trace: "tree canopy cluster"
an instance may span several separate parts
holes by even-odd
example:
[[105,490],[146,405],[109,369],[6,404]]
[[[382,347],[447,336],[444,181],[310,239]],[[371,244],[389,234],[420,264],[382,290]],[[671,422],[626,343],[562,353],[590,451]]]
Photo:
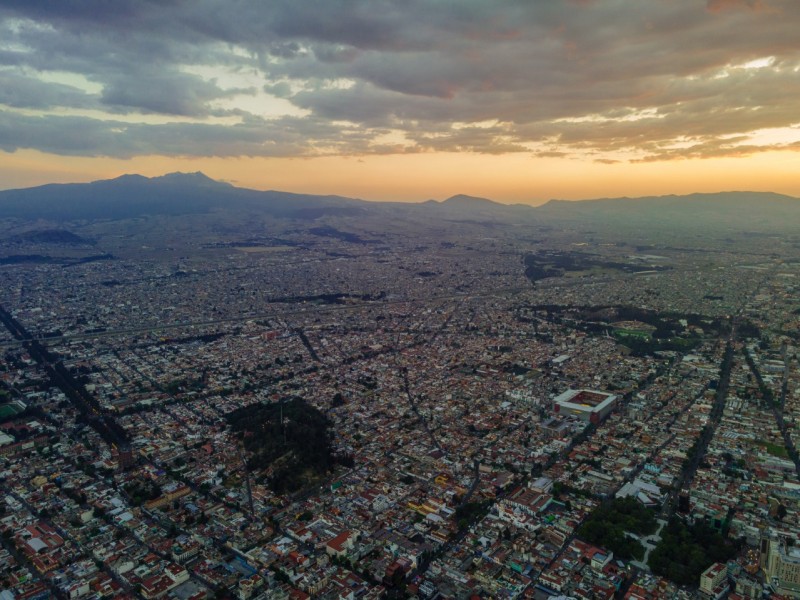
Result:
[[468,502],[457,506],[455,513],[455,517],[460,529],[464,529],[472,523],[484,517],[491,507],[491,502]]
[[615,336],[620,340],[622,344],[629,348],[634,356],[647,356],[662,351],[689,352],[698,346],[701,340],[697,337],[671,337],[667,339],[661,338],[657,338],[654,331],[653,337],[643,337],[627,335],[622,335],[615,331]]
[[616,556],[623,559],[642,558],[644,554],[644,547],[636,538],[625,534],[646,535],[654,533],[657,528],[656,516],[652,510],[646,508],[633,498],[615,498],[615,499],[598,507],[582,525],[578,530],[579,537],[591,543],[611,550]]
[[145,502],[149,500],[153,500],[161,496],[162,491],[160,487],[157,483],[150,481],[132,481],[125,484],[123,488],[128,495],[133,506],[140,506]]
[[296,398],[284,402],[265,404],[258,403],[240,408],[228,413],[226,417],[233,431],[238,434],[248,455],[248,467],[253,470],[266,470],[267,482],[276,493],[290,493],[298,490],[331,471],[335,463],[332,445],[331,423],[327,416],[301,399]]
[[699,521],[690,527],[678,518],[673,517],[661,531],[661,541],[650,554],[648,564],[655,574],[663,576],[680,585],[697,585],[703,571],[716,562],[725,562],[734,556],[737,550],[735,542],[726,538],[704,521]]

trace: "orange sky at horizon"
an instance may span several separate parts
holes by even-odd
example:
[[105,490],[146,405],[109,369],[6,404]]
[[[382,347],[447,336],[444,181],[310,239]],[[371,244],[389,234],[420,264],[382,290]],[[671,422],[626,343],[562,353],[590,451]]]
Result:
[[0,189],[24,188],[51,183],[81,183],[135,173],[151,177],[177,171],[201,171],[213,179],[227,181],[239,187],[325,195],[332,194],[378,201],[418,202],[433,198],[439,200],[461,193],[508,203],[540,204],[552,199],[575,200],[624,196],[633,197],[729,191],[768,191],[800,197],[800,155],[790,151],[771,151],[744,157],[671,160],[646,163],[602,163],[576,159],[534,157],[526,153],[495,155],[472,153],[430,153],[375,155],[356,157],[281,158],[241,157],[236,158],[143,156],[126,159],[57,156],[30,150],[22,150],[4,154],[0,166]]
[[234,11],[222,0],[191,3],[126,2],[124,10],[108,9],[103,2],[0,2],[0,189],[113,178],[128,173],[156,176],[175,171],[196,172],[243,187],[356,197],[368,200],[420,202],[464,193],[508,203],[540,204],[550,199],[570,200],[730,191],[771,191],[800,197],[800,47],[797,43],[800,3],[794,0],[672,0],[668,2],[555,0],[521,3],[492,3],[481,0],[434,1],[354,0],[342,3],[269,2]]

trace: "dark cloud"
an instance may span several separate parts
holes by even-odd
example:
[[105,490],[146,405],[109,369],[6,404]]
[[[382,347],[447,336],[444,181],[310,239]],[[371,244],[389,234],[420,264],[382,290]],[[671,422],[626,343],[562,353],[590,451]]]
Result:
[[373,134],[356,127],[346,129],[315,119],[288,117],[270,120],[248,117],[236,125],[221,126],[201,123],[171,123],[156,125],[73,116],[50,115],[40,116],[21,115],[7,110],[0,110],[0,149],[9,153],[24,148],[35,148],[48,153],[77,156],[108,156],[121,158],[157,154],[191,157],[202,156],[302,156],[346,153],[353,150],[357,153],[374,153],[396,151],[396,147],[385,145],[374,146],[371,142]]
[[[4,105],[0,142],[6,150],[25,147],[66,154],[129,156],[142,153],[197,155],[295,155],[442,150],[479,152],[590,153],[630,152],[648,160],[757,151],[746,134],[759,129],[787,127],[797,122],[800,3],[794,0],[682,0],[643,2],[632,0],[567,0],[491,3],[480,0],[329,0],[322,2],[223,0],[62,0],[6,0],[0,7],[0,104]],[[235,97],[256,94],[258,88],[286,101],[307,115],[262,119],[236,106]],[[131,124],[137,114],[182,117],[196,122],[157,125]],[[41,73],[78,74],[94,88],[42,80]],[[106,118],[68,117],[66,112],[87,109],[106,112]],[[207,119],[222,115],[239,115],[238,125],[217,125]],[[235,83],[238,75],[256,76],[257,85]],[[386,143],[389,132],[406,143]],[[14,111],[40,111],[40,117]]]
[[127,73],[109,77],[102,93],[100,102],[115,108],[124,107],[138,109],[142,111],[170,115],[193,116],[202,116],[210,113],[209,104],[212,100],[243,94],[251,94],[255,91],[251,89],[235,89],[223,91],[215,83],[202,80],[198,77],[178,72],[161,72],[149,70],[134,75]]
[[95,97],[75,87],[58,83],[46,82],[38,78],[29,76],[10,70],[0,70],[0,104],[15,108],[48,109],[63,107],[80,108],[96,108],[98,104]]

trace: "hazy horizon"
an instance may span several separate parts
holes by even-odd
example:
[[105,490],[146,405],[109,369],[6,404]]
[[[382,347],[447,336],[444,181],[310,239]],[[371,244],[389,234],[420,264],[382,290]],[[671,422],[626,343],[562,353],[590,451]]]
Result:
[[521,206],[539,207],[551,202],[589,202],[601,200],[643,200],[655,198],[681,197],[695,195],[753,194],[772,194],[781,195],[800,200],[800,198],[789,194],[782,194],[769,189],[759,190],[741,190],[727,189],[712,191],[695,191],[679,194],[668,193],[660,194],[650,194],[639,196],[624,195],[616,196],[602,196],[579,198],[549,198],[542,200],[524,201],[505,200],[487,196],[481,196],[464,191],[453,192],[446,196],[408,199],[404,198],[392,199],[387,199],[353,196],[335,193],[317,193],[291,189],[278,189],[270,187],[257,188],[239,184],[223,179],[216,179],[201,171],[188,172],[184,171],[172,171],[149,176],[138,173],[122,173],[105,178],[85,181],[67,181],[47,182],[30,186],[18,187],[0,187],[0,192],[29,189],[49,185],[64,185],[90,183],[108,181],[128,176],[141,176],[150,179],[156,179],[171,175],[188,175],[199,174],[221,183],[226,183],[238,188],[259,191],[271,191],[292,194],[304,194],[324,196],[339,196],[367,202],[381,203],[423,204],[431,201],[441,203],[454,198],[465,197],[481,200],[487,200],[496,204],[511,206]]

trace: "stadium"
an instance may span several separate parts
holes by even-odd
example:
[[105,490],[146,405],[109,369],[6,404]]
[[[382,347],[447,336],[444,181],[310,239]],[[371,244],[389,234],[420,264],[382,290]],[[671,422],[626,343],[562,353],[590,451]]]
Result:
[[554,399],[554,413],[566,416],[573,416],[585,421],[595,424],[599,423],[613,410],[618,396],[601,391],[581,389],[582,390],[568,390]]

